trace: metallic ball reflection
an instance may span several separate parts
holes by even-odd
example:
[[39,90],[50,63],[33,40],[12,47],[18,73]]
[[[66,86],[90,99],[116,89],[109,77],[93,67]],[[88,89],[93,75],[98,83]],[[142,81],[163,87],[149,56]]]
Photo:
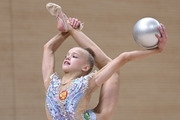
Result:
[[160,24],[156,19],[148,17],[144,18],[143,18],[138,21],[135,25],[133,29],[133,35],[134,39],[136,42],[136,43],[145,48],[148,49],[156,48],[157,46],[158,40],[155,35],[155,34],[159,34],[160,36],[160,33],[158,27],[159,25],[160,27]]

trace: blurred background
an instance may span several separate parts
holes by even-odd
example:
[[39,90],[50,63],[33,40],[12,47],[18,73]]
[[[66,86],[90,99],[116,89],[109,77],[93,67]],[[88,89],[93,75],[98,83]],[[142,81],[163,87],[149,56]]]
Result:
[[[46,120],[45,109],[45,94],[41,71],[43,49],[43,45],[51,38],[58,33],[56,26],[56,19],[49,14],[45,7],[48,2],[53,2],[61,5],[68,17],[75,17],[85,23],[83,31],[86,34],[96,43],[102,48],[105,53],[112,58],[114,58],[124,51],[129,51],[143,48],[136,44],[134,40],[133,41],[132,31],[135,24],[138,20],[144,17],[153,17],[165,25],[169,36],[165,51],[162,53],[144,59],[131,62],[122,67],[121,72],[121,84],[119,101],[116,112],[114,114],[113,120],[180,120],[180,52],[179,42],[180,38],[179,34],[180,30],[180,0],[97,0],[61,0],[5,0],[1,0],[0,3],[0,120]],[[61,77],[62,75],[61,64],[66,53],[71,47],[78,46],[70,36],[58,51],[56,55],[56,70]],[[99,94],[99,89],[93,96],[88,108],[92,108],[97,105]]]

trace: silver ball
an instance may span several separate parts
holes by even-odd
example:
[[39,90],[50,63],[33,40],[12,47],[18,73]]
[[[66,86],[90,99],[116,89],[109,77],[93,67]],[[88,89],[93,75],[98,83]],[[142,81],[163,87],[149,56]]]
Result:
[[143,47],[147,49],[152,49],[157,47],[158,41],[158,40],[155,35],[156,34],[160,35],[160,30],[159,32],[158,26],[160,26],[160,24],[156,19],[148,17],[147,17],[140,19],[135,25],[133,29],[133,35],[134,39],[136,42],[138,44]]

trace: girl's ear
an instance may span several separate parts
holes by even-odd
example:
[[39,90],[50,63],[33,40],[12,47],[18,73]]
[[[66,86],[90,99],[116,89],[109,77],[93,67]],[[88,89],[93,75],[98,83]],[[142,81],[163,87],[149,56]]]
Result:
[[90,65],[86,65],[82,67],[82,71],[85,72],[86,72],[90,69]]

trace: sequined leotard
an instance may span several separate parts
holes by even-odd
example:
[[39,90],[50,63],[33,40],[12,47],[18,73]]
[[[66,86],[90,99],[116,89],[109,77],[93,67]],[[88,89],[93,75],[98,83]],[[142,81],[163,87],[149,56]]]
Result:
[[76,111],[77,106],[78,108],[79,103],[86,92],[88,88],[88,83],[93,73],[85,76],[83,76],[72,81],[68,88],[60,93],[60,88],[61,80],[56,73],[55,73],[50,76],[51,81],[49,87],[47,91],[46,100],[46,106],[53,120],[84,120],[83,113],[80,116]]

